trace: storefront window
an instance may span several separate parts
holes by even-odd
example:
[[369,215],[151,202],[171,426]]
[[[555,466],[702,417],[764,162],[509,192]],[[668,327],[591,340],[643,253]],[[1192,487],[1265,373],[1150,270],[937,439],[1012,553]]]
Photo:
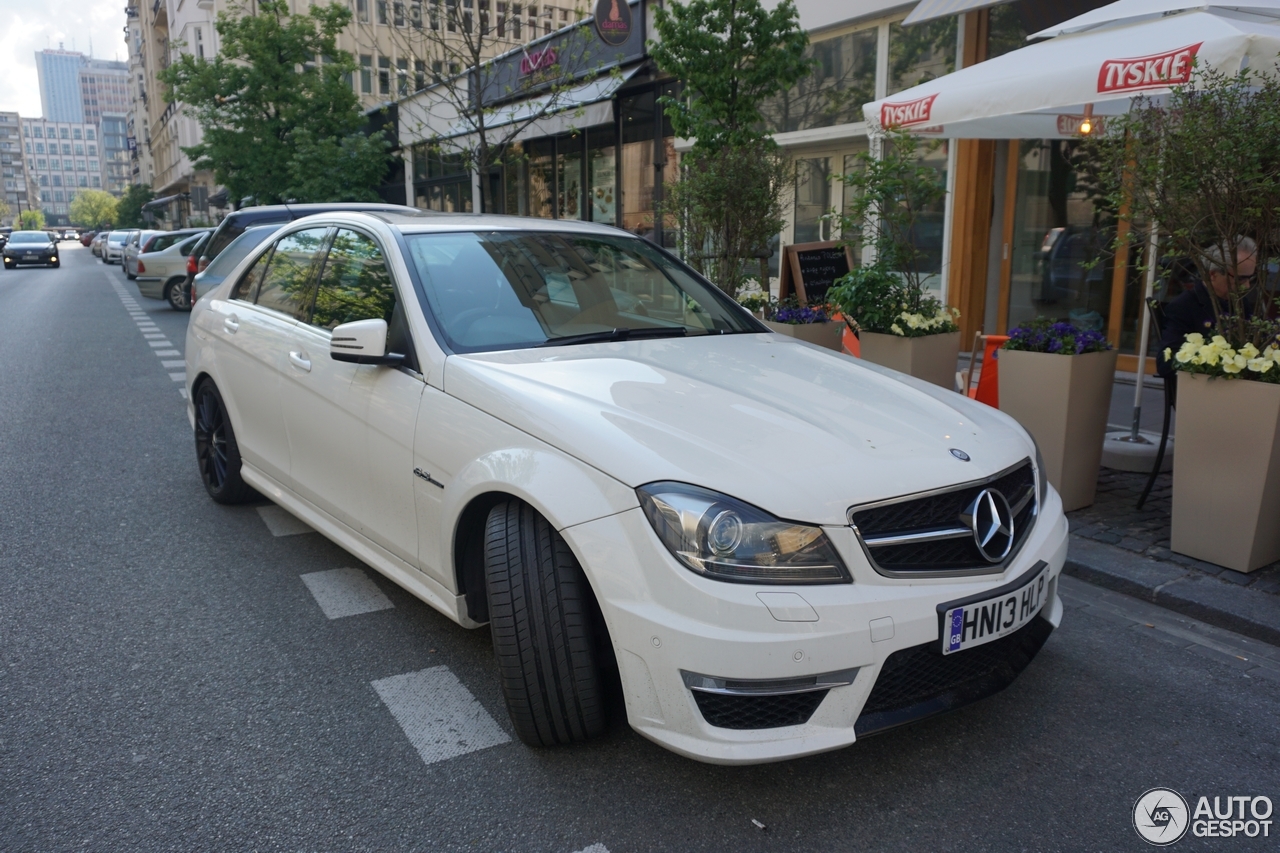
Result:
[[794,243],[803,243],[825,241],[831,239],[832,223],[827,216],[832,210],[830,158],[797,159],[796,167]]
[[1094,201],[1073,160],[1078,143],[1066,140],[1027,140],[1020,143],[1011,263],[1010,297],[1008,327],[1014,327],[1043,315],[1054,320],[1068,320],[1082,328],[1106,331],[1110,312],[1112,270],[1108,249],[1113,233],[1110,225],[1097,214]]
[[[653,233],[654,219],[654,138],[655,134],[654,93],[650,91],[621,99],[622,135],[622,171],[621,182],[623,209],[622,227],[633,233],[647,235]],[[673,131],[664,118],[663,137],[663,155],[665,162],[662,179],[664,183],[673,182],[678,176],[677,156],[674,147]]]
[[527,159],[528,215],[541,218],[552,218],[552,202],[554,175],[554,139],[545,139],[531,142],[526,145]]
[[889,70],[888,93],[892,94],[955,71],[957,37],[956,16],[947,16],[931,22],[904,27],[899,22],[889,26]]
[[768,100],[761,108],[767,124],[773,132],[788,132],[863,121],[862,105],[875,99],[877,28],[871,28],[812,43],[806,49],[806,58],[814,62],[813,71],[786,94]]
[[1022,10],[1017,7],[1021,4],[993,6],[989,11],[989,24],[987,58],[993,58],[1027,46],[1026,37],[1030,34],[1025,25]]
[[617,193],[616,170],[616,134],[613,128],[602,128],[588,130],[588,187],[590,220],[607,224],[614,224],[616,220],[616,201]]
[[505,204],[504,210],[506,214],[523,216],[528,214],[528,205],[524,147],[521,142],[515,142],[508,148],[505,166],[504,200]]
[[414,152],[415,205],[420,208],[446,212],[472,212],[474,207],[471,176],[460,155],[443,155],[431,151],[425,146],[416,146]]
[[582,177],[583,171],[583,161],[582,146],[584,140],[581,134],[558,138],[556,204],[557,218],[564,219],[588,219],[582,203],[583,191]]

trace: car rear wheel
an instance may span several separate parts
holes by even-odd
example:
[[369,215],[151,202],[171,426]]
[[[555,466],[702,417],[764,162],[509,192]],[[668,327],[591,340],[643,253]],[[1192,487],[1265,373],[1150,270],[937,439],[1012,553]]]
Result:
[[241,477],[241,458],[235,436],[223,401],[215,385],[210,380],[201,384],[195,395],[195,439],[197,458],[202,479],[207,492],[214,501],[223,504],[239,504],[256,497],[256,493]]
[[507,707],[518,737],[529,746],[547,746],[584,741],[605,731],[607,720],[604,668],[609,652],[602,648],[605,635],[599,609],[582,569],[566,543],[546,519],[525,502],[514,500],[496,505],[489,513],[485,533],[485,573],[491,631]]
[[185,279],[181,278],[175,278],[165,285],[164,297],[175,311],[191,311],[191,306],[186,289],[183,285],[185,284]]

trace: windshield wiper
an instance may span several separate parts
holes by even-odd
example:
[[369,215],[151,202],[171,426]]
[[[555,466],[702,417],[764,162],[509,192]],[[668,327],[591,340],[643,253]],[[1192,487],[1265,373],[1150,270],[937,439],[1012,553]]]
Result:
[[687,335],[687,330],[683,327],[652,327],[636,329],[622,327],[615,329],[549,339],[538,346],[544,347],[555,346],[563,346],[587,343],[620,341],[651,338],[682,337]]

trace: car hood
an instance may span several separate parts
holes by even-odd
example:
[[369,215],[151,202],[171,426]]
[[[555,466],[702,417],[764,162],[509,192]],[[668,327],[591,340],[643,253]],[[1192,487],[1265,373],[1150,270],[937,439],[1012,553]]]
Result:
[[[599,344],[450,356],[445,367],[444,391],[544,441],[632,487],[663,479],[697,484],[745,500],[785,519],[844,525],[849,506],[968,481],[991,475],[1034,454],[1033,445],[1019,426],[1006,415],[960,395],[868,363],[777,335],[764,333]],[[969,457],[967,463],[951,453],[953,447]]]

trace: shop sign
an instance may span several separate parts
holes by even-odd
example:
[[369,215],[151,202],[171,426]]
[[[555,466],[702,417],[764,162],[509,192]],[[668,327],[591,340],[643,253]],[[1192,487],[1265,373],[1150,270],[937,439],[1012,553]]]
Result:
[[520,73],[525,76],[533,74],[539,71],[549,69],[557,64],[558,58],[556,50],[550,47],[531,53],[526,53],[520,61]]
[[1190,81],[1195,57],[1203,42],[1166,52],[1140,57],[1117,59],[1104,61],[1098,74],[1097,89],[1098,93],[1112,93],[1185,84]]
[[896,103],[888,102],[881,105],[880,124],[885,128],[914,126],[929,123],[932,105],[939,95],[935,94],[907,102]]
[[629,3],[624,0],[596,0],[594,12],[595,27],[602,41],[611,46],[620,46],[627,42],[630,37],[632,28],[632,16]]
[[[1059,136],[1069,136],[1081,134],[1081,127],[1086,118],[1084,114],[1058,114],[1057,119],[1057,131]],[[1104,126],[1104,119],[1096,116],[1090,116],[1089,119],[1092,123],[1094,135],[1101,133]]]

